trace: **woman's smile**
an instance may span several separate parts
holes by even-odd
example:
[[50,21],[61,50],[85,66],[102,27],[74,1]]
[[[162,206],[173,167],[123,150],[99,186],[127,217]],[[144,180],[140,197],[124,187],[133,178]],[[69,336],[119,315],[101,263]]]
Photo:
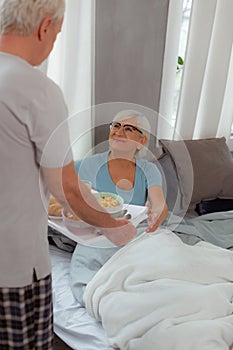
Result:
[[122,143],[129,141],[127,139],[119,137],[112,137],[111,140],[113,141],[120,142],[124,142]]

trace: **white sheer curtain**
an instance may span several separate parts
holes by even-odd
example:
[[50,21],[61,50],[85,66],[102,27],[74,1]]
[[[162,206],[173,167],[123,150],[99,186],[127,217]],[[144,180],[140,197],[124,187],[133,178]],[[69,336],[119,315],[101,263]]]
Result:
[[233,7],[233,0],[193,0],[193,6],[191,16],[190,28],[187,47],[181,92],[176,122],[176,134],[181,135],[183,139],[202,138],[220,136],[225,136],[227,140],[229,139],[233,117],[233,100],[232,96],[233,82],[233,54],[232,50],[233,36],[233,23],[232,19]]
[[169,5],[168,13],[167,30],[165,48],[163,68],[163,72],[161,89],[160,102],[158,122],[157,131],[157,135],[158,139],[172,139],[174,131],[173,124],[174,96],[175,87],[176,81],[176,70],[179,47],[180,34],[182,21],[183,0],[170,0]]
[[[180,138],[189,139],[225,136],[230,144],[230,135],[233,118],[233,100],[232,96],[233,86],[233,52],[232,48],[233,38],[233,23],[232,19],[233,7],[233,0],[193,0],[190,24],[183,75],[175,127],[173,131],[170,126],[171,110],[170,106],[173,100],[171,91],[175,89],[175,82],[172,73],[168,76],[166,66],[171,65],[175,71],[174,60],[174,56],[177,61],[177,41],[178,37],[177,32],[177,28],[180,22],[174,20],[174,12],[169,11],[169,15],[175,24],[174,30],[169,32],[169,26],[166,47],[169,45],[169,41],[173,43],[173,52],[165,50],[164,81],[165,77],[171,83],[163,82],[164,89],[161,94],[161,107],[160,111],[162,118],[167,123],[160,123],[159,135],[165,138],[176,139]],[[181,7],[179,2],[179,11],[182,11]],[[170,7],[174,1],[171,0]],[[164,128],[168,127],[168,131]]]
[[66,0],[66,11],[62,31],[59,35],[47,62],[47,75],[55,81],[61,88],[64,94],[66,102],[68,107],[70,120],[70,134],[73,147],[74,159],[80,159],[92,146],[91,133],[86,131],[91,130],[91,115],[92,95],[93,77],[94,37],[93,33],[94,23],[95,0]]

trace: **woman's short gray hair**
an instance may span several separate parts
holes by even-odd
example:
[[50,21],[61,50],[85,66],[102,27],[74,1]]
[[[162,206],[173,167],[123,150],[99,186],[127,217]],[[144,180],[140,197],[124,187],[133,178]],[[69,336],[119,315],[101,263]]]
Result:
[[133,118],[135,118],[136,122],[136,126],[141,130],[142,130],[143,134],[147,137],[147,142],[149,139],[149,137],[151,129],[149,122],[145,115],[135,110],[122,110],[116,114],[113,120],[114,121],[118,121],[125,120]]
[[48,15],[52,16],[54,24],[58,23],[64,15],[65,7],[65,0],[0,0],[0,34],[14,34],[23,36],[27,36],[32,34],[36,30],[44,16]]

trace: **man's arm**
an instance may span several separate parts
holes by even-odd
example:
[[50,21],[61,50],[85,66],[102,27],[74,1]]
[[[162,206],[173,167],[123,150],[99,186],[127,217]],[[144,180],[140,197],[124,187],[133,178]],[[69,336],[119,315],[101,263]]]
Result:
[[124,219],[115,219],[103,209],[84,183],[80,180],[75,170],[73,161],[62,168],[42,168],[43,175],[49,190],[54,197],[56,197],[63,207],[77,215],[81,219],[91,225],[102,228],[105,235],[109,239],[116,245],[121,246],[125,244],[135,236],[136,230],[134,226],[128,221]]

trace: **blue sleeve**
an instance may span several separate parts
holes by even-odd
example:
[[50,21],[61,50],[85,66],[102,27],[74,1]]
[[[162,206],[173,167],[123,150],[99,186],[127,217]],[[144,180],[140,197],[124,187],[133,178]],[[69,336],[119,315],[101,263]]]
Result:
[[98,167],[96,167],[95,161],[92,160],[92,157],[87,157],[87,158],[75,162],[75,169],[80,179],[84,181],[89,181],[92,183],[92,187],[95,188],[95,184],[96,174]]
[[153,163],[148,162],[148,169],[147,176],[148,188],[152,187],[153,186],[158,186],[162,187],[162,177],[160,172],[157,166]]
[[79,170],[82,160],[78,160],[80,161],[75,161],[74,163],[75,169],[78,175],[79,171]]
[[86,181],[90,181],[92,184],[92,189],[96,189],[97,176],[102,166],[105,162],[105,158],[107,157],[107,153],[100,153],[102,154],[97,154],[83,159],[75,162],[75,169],[77,173],[81,180]]
[[162,176],[160,172],[158,167],[153,163],[146,160],[140,160],[138,163],[145,175],[147,184],[147,188],[149,188],[153,186],[161,186],[162,188]]

